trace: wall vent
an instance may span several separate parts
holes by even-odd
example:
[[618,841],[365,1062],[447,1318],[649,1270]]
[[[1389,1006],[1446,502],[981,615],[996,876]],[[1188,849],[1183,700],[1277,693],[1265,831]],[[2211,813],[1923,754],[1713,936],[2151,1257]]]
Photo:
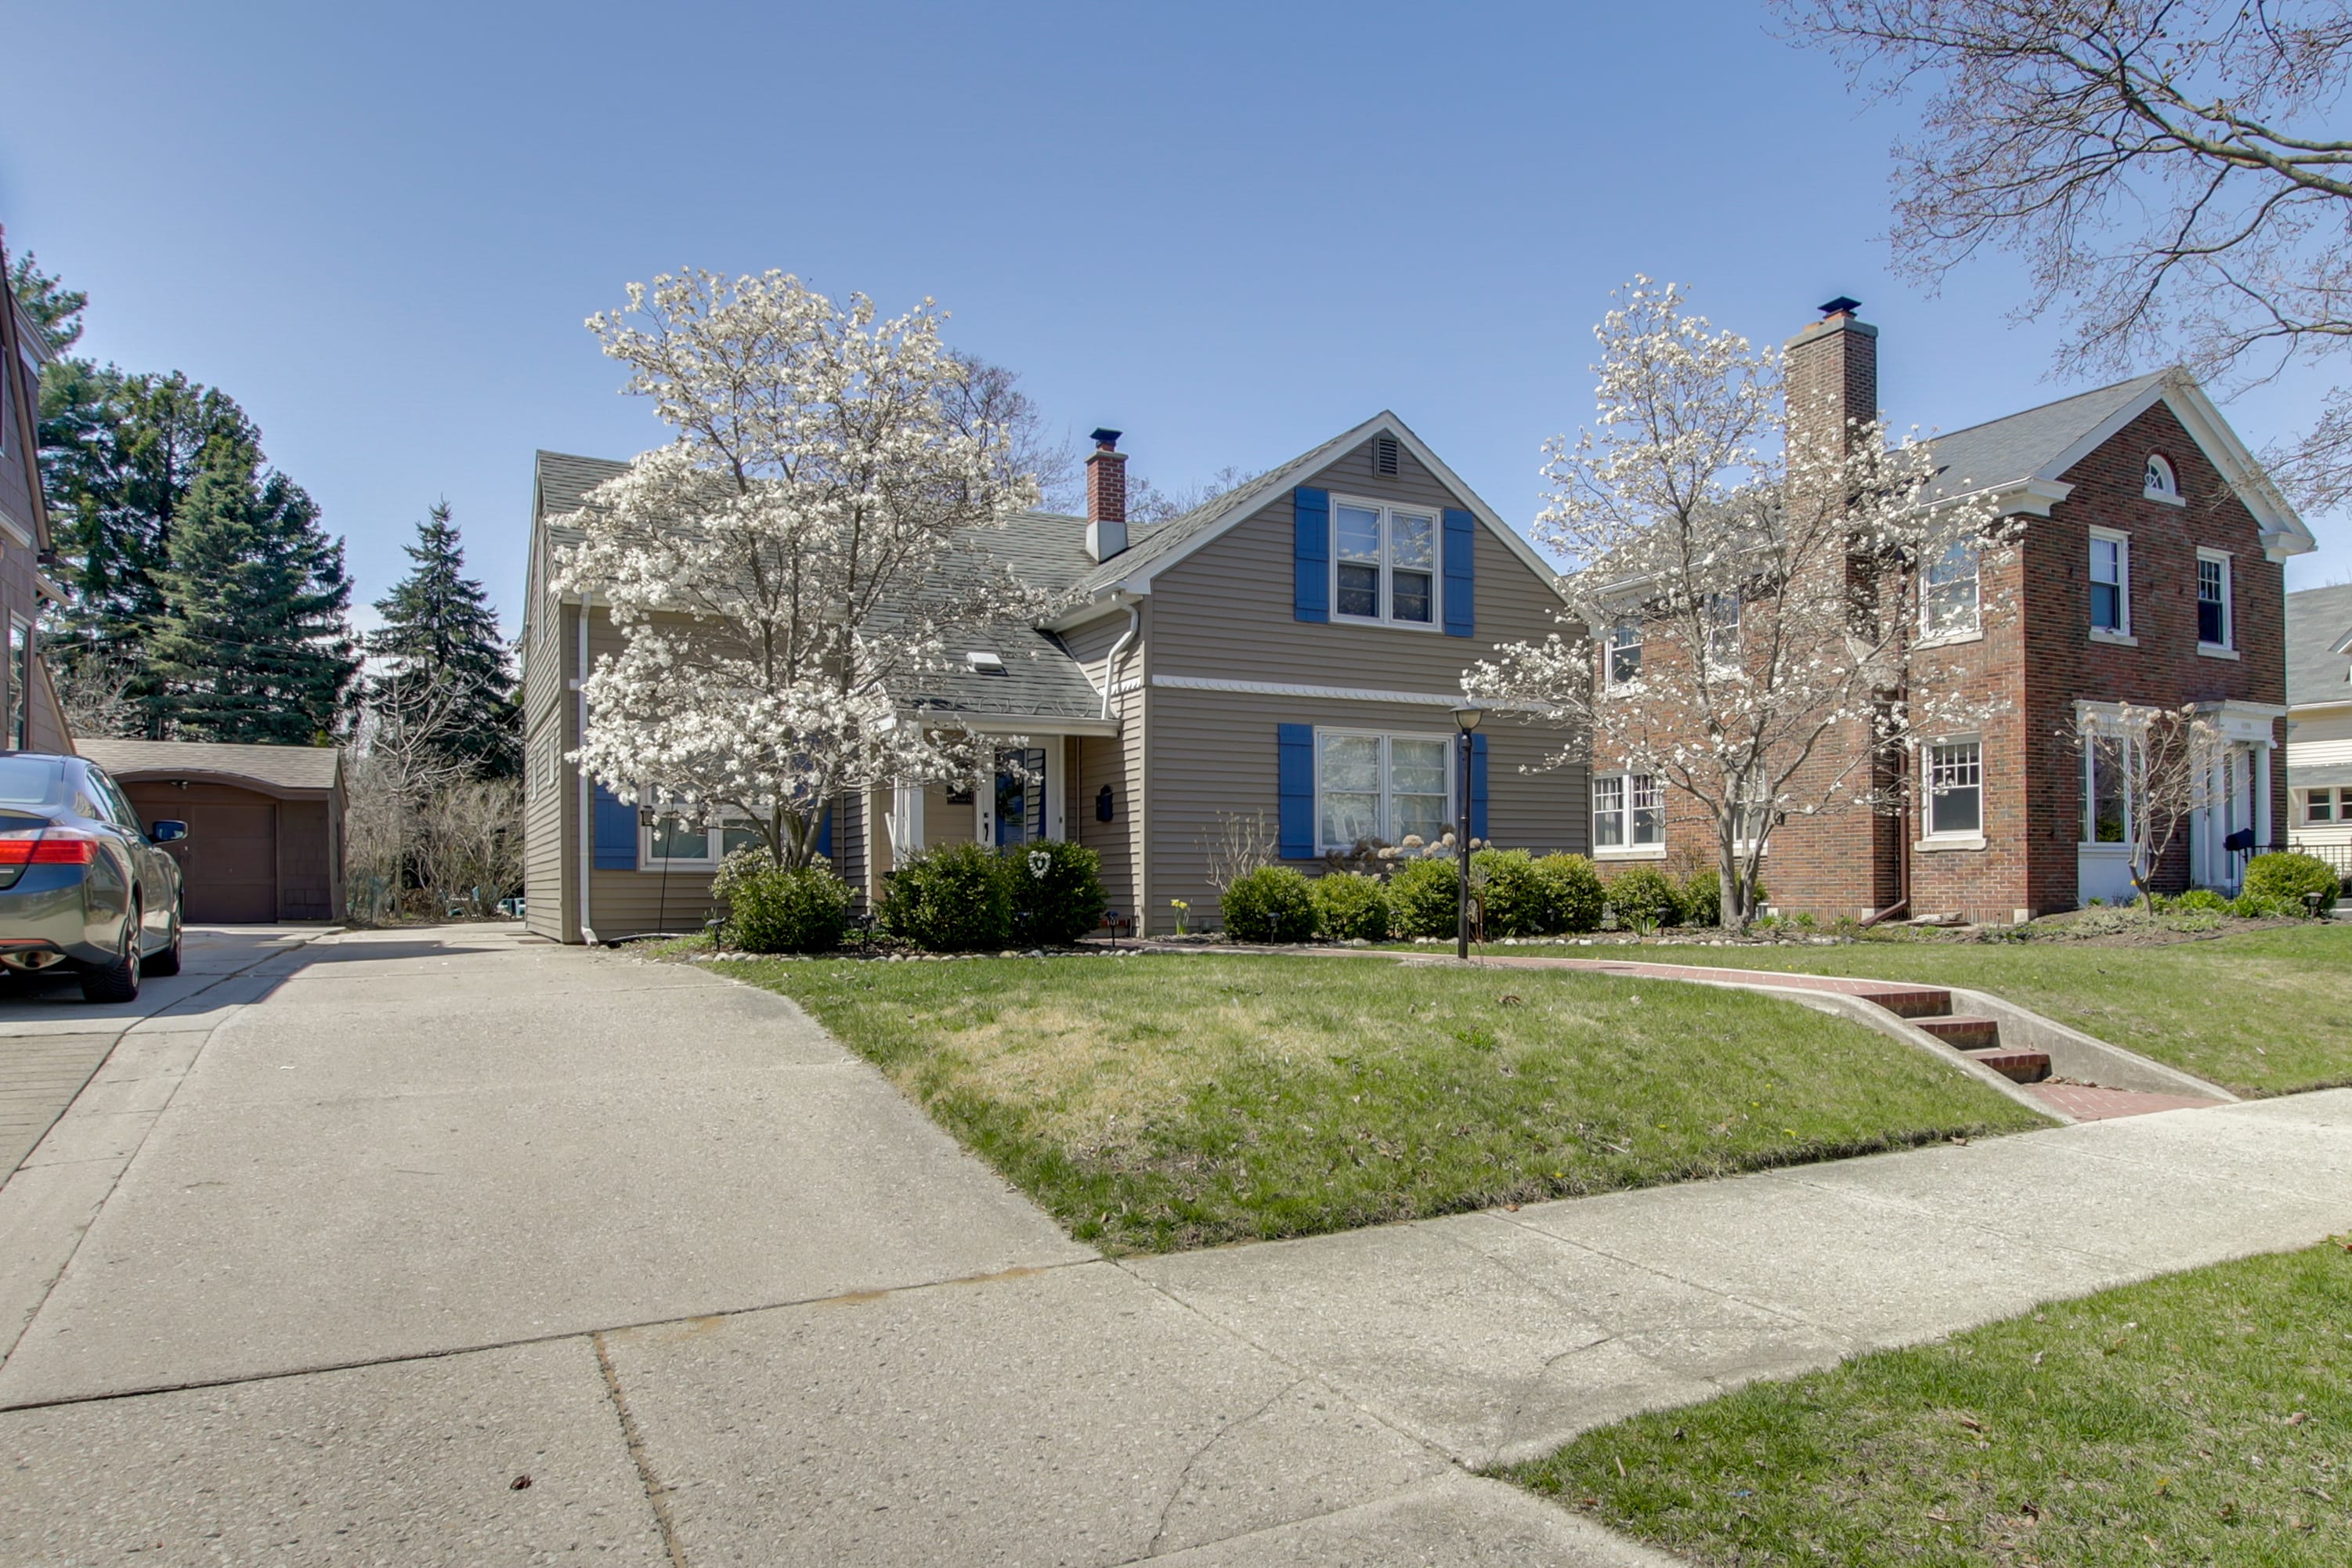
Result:
[[1373,446],[1373,465],[1376,475],[1387,478],[1398,477],[1400,473],[1400,443],[1394,436],[1382,435],[1376,437]]

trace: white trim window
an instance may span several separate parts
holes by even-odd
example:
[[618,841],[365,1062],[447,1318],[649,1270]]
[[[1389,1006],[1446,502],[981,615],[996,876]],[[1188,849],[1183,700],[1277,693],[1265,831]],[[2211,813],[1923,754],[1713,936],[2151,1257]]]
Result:
[[1596,855],[1629,855],[1663,850],[1665,836],[1663,790],[1655,774],[1625,773],[1596,775],[1591,782],[1593,807],[1593,845]]
[[1410,836],[1432,844],[1450,829],[1455,818],[1454,794],[1454,739],[1444,736],[1317,729],[1317,833],[1321,852],[1348,853],[1364,840],[1398,844]]
[[2168,458],[2152,453],[2147,456],[2144,465],[2144,497],[2176,504],[2183,504],[2175,471]]
[[1334,529],[1332,607],[1337,619],[1433,628],[1440,625],[1442,582],[1438,561],[1439,522],[1434,511],[1334,497],[1332,502]]
[[2197,596],[2198,640],[2200,647],[2226,650],[2233,647],[2231,556],[2228,552],[2200,547],[2197,552]]
[[2093,526],[2089,531],[2090,626],[2093,634],[2118,637],[2130,637],[2130,539],[2126,532]]
[[1738,671],[1743,667],[1741,637],[1742,602],[1738,592],[1709,594],[1704,605],[1705,657],[1711,671]]
[[639,867],[645,869],[715,868],[727,854],[763,841],[757,828],[739,814],[711,808],[703,810],[655,804],[639,810]]
[[1922,630],[1927,637],[1963,637],[1980,630],[1980,563],[1979,552],[1971,541],[1958,541],[1950,544],[1926,570],[1921,591]]
[[1981,742],[1978,739],[1939,741],[1927,745],[1924,761],[1926,794],[1923,805],[1925,837],[1930,839],[1960,837],[1974,839],[1982,837],[1984,821]]
[[2134,821],[2137,803],[2132,799],[2131,735],[2113,724],[2094,721],[2088,725],[2082,748],[2084,763],[2084,815],[2081,843],[2084,846],[2128,847],[2134,840]]
[[2322,785],[2301,792],[2304,796],[2301,821],[2307,826],[2334,826],[2339,823],[2352,824],[2352,786],[2339,790]]
[[1643,660],[1643,630],[1639,618],[1628,617],[1615,622],[1608,630],[1603,652],[1605,689],[1612,691],[1625,689],[1638,684]]

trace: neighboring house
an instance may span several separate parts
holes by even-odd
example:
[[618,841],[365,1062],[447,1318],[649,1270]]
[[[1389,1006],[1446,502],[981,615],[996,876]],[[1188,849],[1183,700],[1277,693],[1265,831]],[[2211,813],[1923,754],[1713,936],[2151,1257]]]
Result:
[[[5,668],[0,668],[0,750],[68,753],[73,748],[54,683],[38,649],[37,634],[42,600],[63,597],[42,570],[52,545],[37,466],[37,418],[40,370],[51,357],[45,339],[8,290],[0,294],[0,638]],[[5,277],[9,264],[4,239],[0,241],[0,277]]]
[[[1549,565],[1396,417],[1385,413],[1177,519],[1150,527],[1127,522],[1123,456],[1107,430],[1088,461],[1088,516],[1024,513],[991,539],[991,549],[1066,606],[1045,625],[1007,626],[971,640],[958,668],[898,695],[910,721],[947,721],[1004,739],[981,777],[858,794],[835,802],[824,835],[832,865],[870,900],[895,863],[933,845],[1066,838],[1098,850],[1110,904],[1150,931],[1173,929],[1176,899],[1212,915],[1211,849],[1231,823],[1262,821],[1280,857],[1312,871],[1360,840],[1442,834],[1457,810],[1451,747],[1464,671],[1496,644],[1551,635],[1561,606]],[[623,464],[541,451],[536,464],[524,647],[529,921],[534,931],[567,942],[698,927],[709,910],[709,877],[740,831],[645,818],[570,763],[584,718],[581,674],[622,639],[604,611],[549,588],[567,532],[559,520]],[[1470,805],[1474,833],[1511,847],[1582,850],[1590,835],[1583,769],[1537,766],[1563,749],[1563,734],[1491,713],[1476,737]]]
[[344,915],[344,793],[338,748],[82,738],[73,749],[106,770],[121,787],[143,823],[174,818],[188,823],[188,836],[166,846],[184,871],[184,919],[197,923],[263,923],[336,921]]
[[2290,710],[2287,756],[2291,847],[2327,858],[2340,873],[2352,877],[2352,584],[2293,592],[2286,596],[2287,702]]
[[[1917,810],[1907,819],[1860,811],[1789,819],[1772,832],[1762,879],[1775,909],[1858,918],[1895,908],[2001,923],[2132,894],[2126,846],[2133,812],[2108,743],[2121,705],[2202,709],[2226,737],[2210,763],[2210,799],[2158,868],[2159,886],[2235,888],[2248,855],[2226,847],[2242,831],[2259,847],[2285,843],[2284,559],[2314,548],[2313,538],[2194,381],[2174,370],[2139,377],[1937,437],[1931,501],[1989,494],[2023,526],[2011,563],[1948,562],[1932,580],[1936,627],[1922,626],[1916,679],[1988,700],[2000,710],[1975,731],[1939,737],[1890,765],[1910,774]],[[1877,415],[1877,331],[1843,308],[1786,344],[1794,440],[1829,443]],[[1711,847],[1713,827],[1678,798],[1639,842],[1606,853],[1664,856],[1678,835]],[[1596,800],[1655,792],[1653,784],[1594,756]]]

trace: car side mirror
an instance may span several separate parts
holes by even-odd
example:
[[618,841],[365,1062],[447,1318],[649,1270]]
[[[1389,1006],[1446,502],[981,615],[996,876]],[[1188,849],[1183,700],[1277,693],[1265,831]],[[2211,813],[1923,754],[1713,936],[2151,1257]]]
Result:
[[162,819],[151,824],[150,836],[151,841],[158,845],[184,840],[188,835],[188,826],[185,821],[173,819]]

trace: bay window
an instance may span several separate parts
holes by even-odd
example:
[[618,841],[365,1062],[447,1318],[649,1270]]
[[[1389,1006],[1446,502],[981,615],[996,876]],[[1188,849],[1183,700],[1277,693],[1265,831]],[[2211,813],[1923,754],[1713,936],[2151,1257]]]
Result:
[[1335,534],[1333,611],[1340,618],[1432,626],[1437,612],[1437,526],[1433,512],[1335,499],[1333,504]]
[[1320,851],[1346,853],[1365,840],[1399,844],[1410,835],[1432,844],[1449,830],[1454,819],[1453,762],[1454,742],[1447,737],[1317,731],[1317,816]]

